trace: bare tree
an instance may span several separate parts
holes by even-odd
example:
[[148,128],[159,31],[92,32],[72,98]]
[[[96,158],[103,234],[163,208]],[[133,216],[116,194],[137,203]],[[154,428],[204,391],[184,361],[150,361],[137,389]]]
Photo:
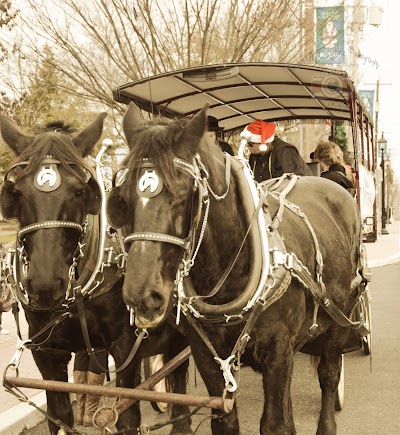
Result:
[[299,2],[292,0],[176,0],[170,1],[158,0],[25,0],[24,4],[28,6],[20,13],[23,23],[20,27],[24,43],[24,49],[15,65],[21,62],[28,66],[25,70],[27,74],[32,64],[44,60],[43,44],[51,45],[54,56],[51,66],[65,77],[65,83],[73,82],[76,87],[63,90],[73,93],[77,92],[86,99],[118,110],[119,106],[112,100],[112,89],[122,84],[136,79],[171,70],[207,64],[249,61],[294,61],[300,52]]
[[[15,25],[15,20],[18,14],[17,10],[13,9],[11,0],[2,0],[0,3],[0,29],[10,31]],[[0,36],[0,62],[7,58],[8,53],[10,46],[6,42],[2,36]]]

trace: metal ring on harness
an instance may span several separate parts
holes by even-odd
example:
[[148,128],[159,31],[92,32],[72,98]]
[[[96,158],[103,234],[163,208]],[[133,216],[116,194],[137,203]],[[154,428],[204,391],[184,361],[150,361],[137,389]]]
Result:
[[[115,426],[119,418],[118,410],[114,407],[104,406],[97,409],[93,415],[92,420],[94,427],[100,430],[105,430],[105,431],[109,430]],[[113,432],[108,432],[111,433]]]

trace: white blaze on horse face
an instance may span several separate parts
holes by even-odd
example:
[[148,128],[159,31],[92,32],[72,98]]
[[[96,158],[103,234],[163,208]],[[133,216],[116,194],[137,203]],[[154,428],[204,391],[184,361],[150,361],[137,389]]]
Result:
[[175,220],[175,227],[178,233],[182,233],[183,231],[183,226],[184,220],[183,216],[179,215]]
[[[140,198],[140,204],[141,204],[143,209],[145,209],[146,205],[149,203],[150,199],[151,198]],[[145,241],[142,241],[140,244],[140,253],[143,254],[144,254],[146,248],[146,244]]]
[[140,201],[143,207],[144,209],[148,203],[149,203],[150,199],[151,198],[140,198]]

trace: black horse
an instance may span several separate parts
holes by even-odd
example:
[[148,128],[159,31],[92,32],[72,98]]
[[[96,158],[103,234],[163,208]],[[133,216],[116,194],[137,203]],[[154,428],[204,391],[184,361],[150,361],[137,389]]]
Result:
[[[117,370],[124,364],[136,340],[135,328],[130,325],[130,317],[122,298],[123,274],[114,261],[108,268],[104,261],[99,273],[90,282],[99,254],[99,237],[103,236],[97,216],[102,209],[105,218],[105,190],[101,189],[88,156],[101,136],[105,114],[101,114],[86,128],[75,135],[70,127],[60,123],[54,123],[41,133],[31,137],[22,132],[8,117],[0,116],[1,133],[4,140],[17,156],[16,164],[7,172],[1,191],[1,210],[4,217],[17,219],[19,223],[16,244],[16,291],[24,309],[29,326],[29,336],[33,341],[27,347],[32,350],[34,359],[44,379],[68,382],[67,368],[72,353],[89,348],[88,341],[93,348],[105,348],[113,356]],[[117,373],[116,385],[122,387],[136,387],[140,382],[140,365],[142,357],[163,353],[168,361],[186,346],[181,334],[168,326],[157,330],[143,342],[131,363]],[[56,434],[59,426],[50,419],[57,419],[72,428],[74,418],[68,393],[47,391],[47,411],[50,417],[49,426],[51,434]],[[139,427],[141,418],[139,403],[137,402],[119,416],[117,427],[121,429]],[[185,393],[187,361],[172,378],[175,391]],[[189,419],[175,424],[171,433],[186,434],[192,433]],[[189,412],[187,407],[173,406],[172,417]],[[82,315],[88,326],[89,338],[85,340],[81,325]],[[92,286],[80,295],[77,289],[84,289],[92,281]],[[83,310],[78,310],[78,303],[83,305]]]
[[[243,181],[244,163],[224,155],[216,148],[209,148],[203,138],[207,123],[207,107],[190,119],[171,120],[160,118],[145,122],[139,117],[137,107],[131,104],[124,117],[124,130],[131,151],[124,162],[126,179],[111,192],[107,206],[110,221],[131,231],[124,239],[130,246],[123,291],[124,301],[135,310],[136,325],[140,327],[156,327],[164,320],[173,304],[177,305],[187,329],[194,359],[211,396],[229,395],[237,389],[233,371],[243,362],[262,374],[265,402],[259,433],[272,435],[295,434],[290,391],[294,355],[298,349],[320,357],[318,371],[322,394],[322,405],[317,434],[322,435],[336,434],[334,405],[341,368],[341,356],[351,322],[343,313],[350,313],[357,299],[359,278],[360,218],[356,202],[342,187],[318,177],[287,177],[281,180],[281,188],[265,188]],[[239,425],[236,409],[224,416],[216,410],[211,426],[213,435],[239,434]],[[155,183],[148,189],[143,189],[151,180]],[[266,215],[258,213],[262,204]],[[268,231],[262,226],[264,216]],[[265,253],[265,236],[269,247]]]

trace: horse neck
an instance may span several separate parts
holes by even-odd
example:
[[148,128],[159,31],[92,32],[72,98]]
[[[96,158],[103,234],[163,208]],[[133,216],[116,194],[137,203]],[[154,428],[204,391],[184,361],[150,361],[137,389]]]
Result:
[[191,273],[195,286],[199,294],[208,294],[214,287],[220,278],[238,255],[232,270],[229,274],[223,287],[220,292],[222,300],[226,299],[227,295],[223,293],[229,292],[229,299],[243,288],[243,281],[246,282],[249,269],[249,250],[247,242],[244,246],[239,255],[238,254],[245,235],[246,230],[243,213],[241,211],[239,201],[234,189],[231,189],[230,193],[224,200],[218,201],[212,200],[205,234]]

